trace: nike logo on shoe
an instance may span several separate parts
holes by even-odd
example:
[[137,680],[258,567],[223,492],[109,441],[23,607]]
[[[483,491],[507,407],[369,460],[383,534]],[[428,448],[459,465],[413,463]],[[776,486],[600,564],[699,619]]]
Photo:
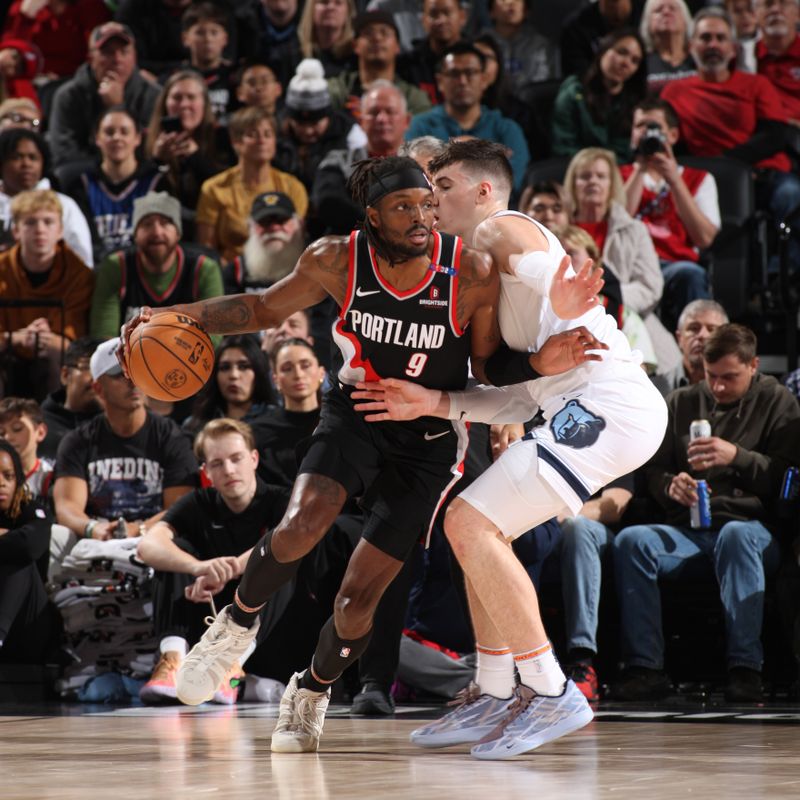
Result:
[[448,434],[451,431],[446,431],[436,434],[431,434],[425,431],[424,439],[428,441],[432,440],[437,439]]
[[375,294],[380,293],[380,290],[364,290],[359,286],[356,290],[356,297],[364,297]]

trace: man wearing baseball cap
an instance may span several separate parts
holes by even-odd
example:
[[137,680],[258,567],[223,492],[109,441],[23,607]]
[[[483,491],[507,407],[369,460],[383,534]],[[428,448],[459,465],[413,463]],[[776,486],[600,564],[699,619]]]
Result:
[[248,221],[249,235],[241,254],[223,268],[223,279],[226,295],[244,292],[259,292],[284,277],[292,270],[306,243],[306,238],[303,220],[297,214],[293,201],[286,194],[278,192],[266,192],[257,196],[252,205]]
[[171,419],[148,412],[143,392],[123,375],[115,354],[120,339],[115,338],[102,343],[91,356],[90,367],[93,387],[104,411],[66,434],[58,448],[53,495],[57,521],[71,529],[78,537],[106,540],[120,535],[137,537],[180,497],[189,492],[197,483],[197,464],[191,452],[189,441]]
[[165,192],[151,192],[134,200],[133,221],[133,245],[106,257],[97,269],[97,281],[90,314],[90,332],[100,338],[112,337],[140,305],[160,306],[209,298],[223,294],[222,280],[218,262],[208,256],[208,251],[194,244],[181,244],[182,224],[180,202]]
[[74,77],[58,89],[54,95],[50,126],[50,142],[55,163],[59,165],[78,160],[88,160],[94,156],[93,131],[94,122],[105,108],[122,104],[144,128],[149,121],[160,89],[143,78],[138,69],[134,36],[128,26],[110,20],[94,28],[90,36],[88,62],[78,69]]

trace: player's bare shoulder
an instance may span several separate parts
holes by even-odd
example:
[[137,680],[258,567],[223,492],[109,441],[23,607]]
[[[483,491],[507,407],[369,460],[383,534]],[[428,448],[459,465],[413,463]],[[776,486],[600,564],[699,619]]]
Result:
[[324,236],[311,243],[305,250],[298,261],[296,270],[314,279],[324,286],[330,295],[341,304],[345,298],[347,283],[349,259],[349,236]]
[[457,307],[457,316],[463,327],[478,308],[489,306],[495,307],[499,293],[499,276],[493,257],[487,253],[464,246],[461,253],[459,272]]
[[509,256],[537,250],[549,250],[549,244],[546,236],[534,221],[527,217],[515,214],[492,215],[484,220],[476,227],[473,238],[473,247],[491,254],[499,270],[510,271]]

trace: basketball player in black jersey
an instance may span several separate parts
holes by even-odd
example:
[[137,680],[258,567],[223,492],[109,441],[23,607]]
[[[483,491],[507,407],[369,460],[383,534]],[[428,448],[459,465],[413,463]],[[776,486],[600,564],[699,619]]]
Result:
[[[325,237],[307,247],[292,273],[260,295],[240,295],[175,306],[169,310],[195,318],[211,333],[253,332],[279,324],[285,317],[330,295],[341,309],[332,333],[343,357],[337,385],[325,396],[319,424],[301,464],[284,519],[255,547],[231,606],[226,607],[184,661],[177,678],[178,696],[184,702],[197,705],[211,697],[231,665],[244,653],[257,632],[259,613],[272,593],[294,575],[303,556],[325,535],[348,497],[358,496],[367,516],[363,537],[353,554],[335,603],[334,615],[323,628],[310,668],[291,677],[270,746],[274,752],[316,751],[332,684],[368,644],[375,607],[412,547],[426,532],[449,487],[457,480],[467,438],[461,423],[424,418],[411,423],[368,424],[354,409],[349,395],[357,381],[369,376],[402,377],[429,387],[463,389],[467,378],[467,361],[481,381],[500,340],[496,316],[499,279],[490,257],[463,246],[459,238],[435,232],[433,196],[429,182],[417,164],[409,158],[392,157],[359,162],[348,184],[354,198],[366,208],[365,228],[346,237]],[[586,330],[570,332],[530,356],[532,369],[555,375],[583,360],[595,342]],[[151,316],[145,307],[122,329],[125,346],[133,329]],[[588,279],[575,292],[576,307],[588,301],[595,288]]]

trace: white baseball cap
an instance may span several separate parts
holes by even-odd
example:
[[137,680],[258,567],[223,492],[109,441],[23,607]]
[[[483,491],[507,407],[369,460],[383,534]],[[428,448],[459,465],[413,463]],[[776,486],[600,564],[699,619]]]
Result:
[[122,368],[116,356],[116,352],[120,343],[120,338],[116,337],[105,342],[98,346],[92,355],[90,361],[90,371],[93,380],[98,380],[101,376],[106,375],[114,376],[122,373]]

